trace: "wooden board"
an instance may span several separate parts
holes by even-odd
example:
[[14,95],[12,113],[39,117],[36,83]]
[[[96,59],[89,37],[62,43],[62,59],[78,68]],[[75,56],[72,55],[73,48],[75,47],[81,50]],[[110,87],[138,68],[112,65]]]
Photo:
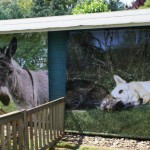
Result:
[[70,30],[89,29],[96,29],[105,28],[124,27],[145,26],[150,26],[150,9],[141,9],[137,10],[119,11],[113,12],[97,13],[91,14],[77,15],[59,16],[47,17],[33,18],[21,19],[5,20],[1,20],[0,23],[0,34],[16,33],[33,32],[37,32],[58,31]]

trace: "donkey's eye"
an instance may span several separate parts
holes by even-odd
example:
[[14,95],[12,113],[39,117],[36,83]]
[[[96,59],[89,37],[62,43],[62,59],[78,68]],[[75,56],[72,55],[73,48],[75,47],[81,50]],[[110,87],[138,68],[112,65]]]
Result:
[[122,90],[120,90],[119,93],[120,94],[124,91]]

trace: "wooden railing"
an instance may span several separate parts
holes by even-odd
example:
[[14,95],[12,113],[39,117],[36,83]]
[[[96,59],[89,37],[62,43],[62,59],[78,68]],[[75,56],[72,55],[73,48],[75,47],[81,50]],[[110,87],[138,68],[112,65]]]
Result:
[[33,150],[44,149],[53,147],[54,143],[58,140],[60,139],[64,132],[64,98],[61,98],[54,101],[44,104],[32,109],[28,110],[17,111],[0,116],[0,149],[5,150],[19,150]]

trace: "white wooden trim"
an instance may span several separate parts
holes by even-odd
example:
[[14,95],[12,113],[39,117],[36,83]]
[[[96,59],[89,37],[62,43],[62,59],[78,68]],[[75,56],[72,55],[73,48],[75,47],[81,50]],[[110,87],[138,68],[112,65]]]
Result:
[[22,19],[2,20],[0,22],[0,34],[17,33],[32,32],[36,32],[57,31],[71,30],[88,29],[95,29],[106,28],[125,27],[146,26],[150,26],[150,9],[139,9],[141,10],[120,11],[112,12],[98,13],[90,14],[78,15],[58,16],[48,17],[32,18]]

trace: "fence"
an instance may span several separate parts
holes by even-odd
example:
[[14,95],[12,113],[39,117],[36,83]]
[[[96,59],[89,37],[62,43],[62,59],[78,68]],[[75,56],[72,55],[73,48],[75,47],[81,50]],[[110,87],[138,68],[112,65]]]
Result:
[[64,98],[61,98],[54,101],[44,104],[32,109],[28,110],[17,111],[0,116],[0,149],[4,150],[6,149],[11,150],[18,150],[16,149],[23,150],[33,150],[44,149],[52,147],[56,141],[60,138],[64,132]]

